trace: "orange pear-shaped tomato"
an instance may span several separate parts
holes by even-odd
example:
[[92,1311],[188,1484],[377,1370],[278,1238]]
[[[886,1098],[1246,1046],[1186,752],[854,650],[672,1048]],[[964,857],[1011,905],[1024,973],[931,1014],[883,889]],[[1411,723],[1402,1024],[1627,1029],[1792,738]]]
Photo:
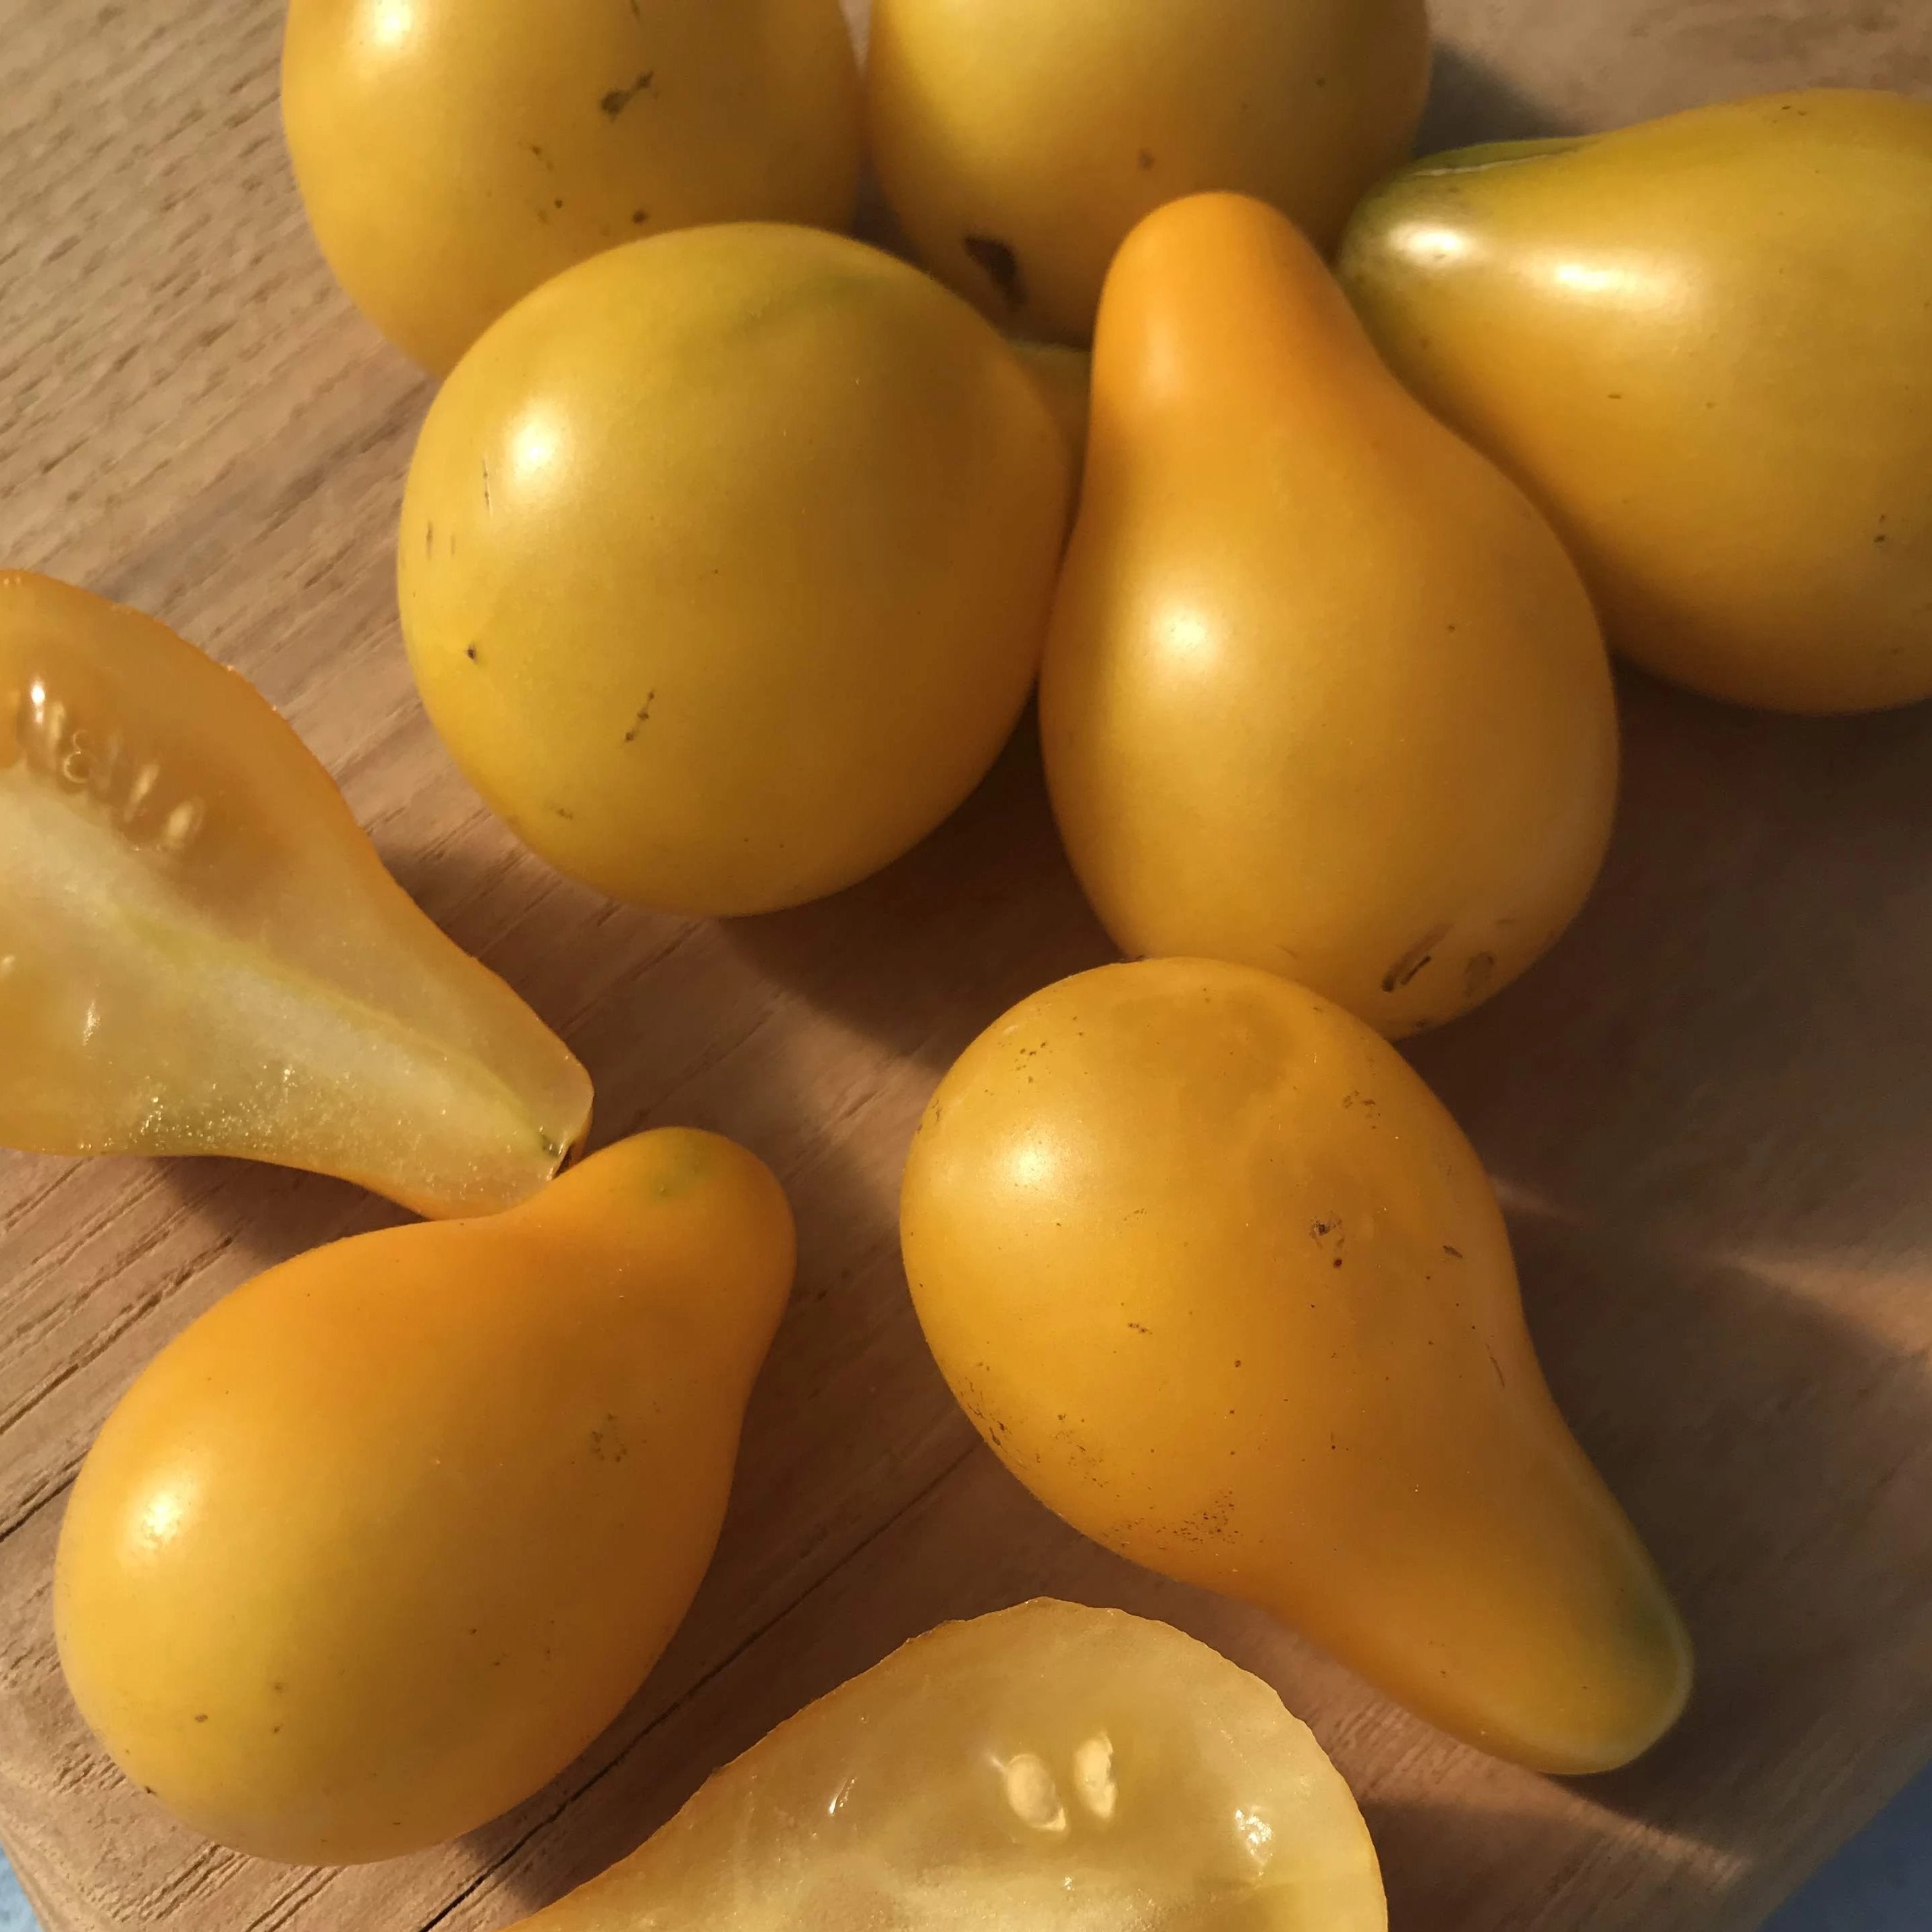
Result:
[[1012,1472],[1069,1522],[1132,1559],[1271,1610],[1417,1712],[1487,1751],[1548,1772],[1610,1769],[1644,1750],[1676,1718],[1689,1688],[1690,1648],[1672,1601],[1633,1528],[1564,1423],[1532,1352],[1502,1217],[1478,1156],[1440,1104],[1390,1045],[1338,1007],[1276,976],[1219,962],[1159,960],[1109,966],[1060,982],[1019,1004],[972,1043],[942,1082],[920,1126],[904,1177],[901,1224],[906,1272],[927,1340],[961,1404]]
[[151,618],[42,576],[0,572],[0,1143],[45,1153],[232,1155],[338,1174],[431,1215],[487,1212],[529,1196],[560,1168],[586,1132],[591,1099],[589,1078],[566,1047],[502,982],[450,942],[390,878],[326,772],[254,688]]
[[1283,973],[1328,995],[1392,1036],[1449,1019],[1505,984],[1536,958],[1576,913],[1600,863],[1614,803],[1617,730],[1606,657],[1583,586],[1554,534],[1516,486],[1414,403],[1382,364],[1315,250],[1282,215],[1255,200],[1218,194],[1176,202],[1148,218],[1123,245],[1106,285],[1094,353],[1090,424],[1080,510],[1049,635],[1040,706],[1053,805],[1076,871],[1108,930],[1130,953],[1221,957]]
[[119,1765],[182,1819],[230,1846],[296,1862],[348,1862],[386,1857],[468,1831],[536,1791],[618,1713],[675,1630],[708,1564],[725,1507],[746,1397],[778,1322],[792,1276],[793,1224],[778,1183],[753,1155],[715,1135],[668,1128],[602,1150],[531,1200],[497,1215],[386,1229],[329,1245],[270,1270],[218,1304],[160,1354],[111,1414],[81,1470],[62,1528],[53,1604],[62,1664],[79,1708]]

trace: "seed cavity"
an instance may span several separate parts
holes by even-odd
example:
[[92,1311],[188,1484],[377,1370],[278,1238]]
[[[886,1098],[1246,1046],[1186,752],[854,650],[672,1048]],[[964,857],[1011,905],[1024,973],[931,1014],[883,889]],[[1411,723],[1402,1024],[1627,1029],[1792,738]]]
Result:
[[0,766],[21,757],[63,793],[85,796],[100,809],[107,825],[132,845],[152,847],[177,857],[192,847],[205,828],[208,812],[203,799],[174,793],[158,760],[131,755],[121,730],[102,730],[79,720],[43,676],[37,676],[10,699],[0,698]]
[[185,853],[198,836],[206,820],[206,807],[199,799],[188,799],[176,805],[170,812],[164,824],[158,843],[170,854],[178,856]]
[[96,757],[92,736],[83,727],[74,729],[59,756],[58,774],[62,782],[72,788],[92,789],[99,763]]
[[117,774],[120,769],[124,748],[122,737],[117,734],[111,736],[98,756],[92,758],[86,785],[90,794],[97,800],[104,803],[111,798]]
[[123,826],[132,826],[141,813],[158,784],[160,775],[159,765],[150,760],[140,766],[122,802],[119,814]]
[[52,773],[56,772],[64,755],[68,726],[67,707],[58,698],[49,697],[42,682],[37,681],[32,688],[34,710],[30,724],[28,745],[33,761],[40,770]]
[[1016,1816],[1032,1828],[1050,1834],[1062,1834],[1068,1829],[1068,1817],[1051,1771],[1042,1757],[1034,1753],[1019,1753],[1006,1762],[1003,1772],[1006,1800]]
[[1087,1809],[1102,1822],[1111,1821],[1117,1808],[1118,1793],[1114,1767],[1114,1750],[1109,1738],[1102,1732],[1083,1742],[1076,1750],[1073,1761],[1074,1783],[1078,1795]]

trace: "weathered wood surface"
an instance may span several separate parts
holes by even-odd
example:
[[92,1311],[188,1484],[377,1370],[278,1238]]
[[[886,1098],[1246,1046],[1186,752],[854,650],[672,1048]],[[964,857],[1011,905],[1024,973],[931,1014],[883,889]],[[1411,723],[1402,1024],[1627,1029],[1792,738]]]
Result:
[[[1384,1852],[1398,1932],[1742,1932],[1932,1752],[1932,710],[1822,725],[1746,716],[1628,680],[1628,800],[1604,889],[1552,958],[1492,1006],[1414,1052],[1481,1148],[1510,1206],[1534,1324],[1561,1396],[1678,1585],[1702,1650],[1702,1688],[1682,1732],[1632,1772],[1568,1788],[1475,1757],[1403,1717],[1259,1616],[1130,1570],[1048,1518],[980,1450],[925,1355],[897,1268],[892,1202],[904,1139],[947,1058],[1010,1000],[1106,952],[1056,850],[1026,744],[928,846],[870,885],[796,914],[694,927],[608,905],[546,873],[483,814],[428,733],[406,680],[392,607],[392,520],[428,386],[349,311],[308,242],[280,146],[272,0],[5,0],[0,32],[0,561],[46,568],[152,610],[252,676],[292,717],[430,913],[526,992],[594,1071],[602,1137],[674,1120],[734,1132],[772,1160],[796,1196],[805,1243],[797,1297],[754,1402],[732,1514],[714,1570],[671,1653],[619,1723],[544,1794],[466,1841],[380,1868],[303,1872],[232,1857],[170,1825],[92,1749],[62,1690],[48,1634],[47,1580],[64,1492],[94,1429],[145,1359],[202,1307],[260,1266],[390,1211],[330,1182],[238,1166],[0,1159],[0,1832],[52,1932],[170,1925],[204,1932],[486,1932],[545,1900],[636,1842],[719,1762],[802,1702],[930,1623],[1047,1590],[1166,1615],[1268,1675],[1314,1724],[1362,1795]],[[1877,82],[1932,93],[1932,13],[1913,0],[1446,0],[1433,141],[1614,123],[1707,98],[1812,80]]]

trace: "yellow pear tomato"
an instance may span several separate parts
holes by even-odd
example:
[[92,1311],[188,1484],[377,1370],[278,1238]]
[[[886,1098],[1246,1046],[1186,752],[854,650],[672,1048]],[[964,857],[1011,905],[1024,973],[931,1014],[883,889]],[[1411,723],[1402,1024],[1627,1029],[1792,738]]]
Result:
[[670,1640],[708,1564],[725,1507],[745,1399],[778,1320],[792,1276],[793,1224],[778,1183],[752,1154],[714,1135],[661,1129],[603,1150],[532,1199],[500,1215],[390,1228],[331,1244],[271,1269],[215,1305],[155,1358],[111,1414],[80,1472],[61,1531],[53,1611],[62,1668],[80,1709],[121,1767],[182,1820],[226,1846],[287,1862],[344,1863],[386,1858],[469,1831],[537,1790],[617,1714]]
[[1127,952],[1238,959],[1302,981],[1394,1036],[1454,1018],[1524,971],[1569,923],[1592,886],[1607,842],[1616,796],[1618,734],[1609,663],[1586,591],[1555,532],[1517,484],[1417,404],[1380,361],[1320,256],[1283,215],[1250,197],[1212,194],[1170,203],[1140,224],[1109,272],[1094,361],[1090,425],[1078,515],[1060,586],[1040,688],[1042,740],[1054,812],[1076,872],[1110,932]]
[[1599,136],[1490,146],[1422,160],[1380,188],[1356,214],[1340,259],[1344,281],[1382,350],[1419,397],[1528,487],[1552,516],[1581,564],[1617,649],[1652,672],[1720,699],[1798,712],[1856,712],[1932,698],[1932,104],[1882,92],[1828,88],[1703,107]]
[[1072,1525],[1133,1560],[1271,1610],[1412,1709],[1473,1744],[1535,1768],[1570,1773],[1609,1769],[1645,1750],[1677,1718],[1690,1687],[1690,1651],[1676,1610],[1637,1535],[1558,1413],[1526,1333],[1504,1220],[1474,1150],[1395,1048],[1341,1009],[1271,974],[1218,962],[1167,959],[1107,967],[1062,981],[1022,1002],[972,1043],[942,1082],[920,1125],[904,1175],[901,1222],[907,1276],[926,1338],[963,1408],[1015,1476]]

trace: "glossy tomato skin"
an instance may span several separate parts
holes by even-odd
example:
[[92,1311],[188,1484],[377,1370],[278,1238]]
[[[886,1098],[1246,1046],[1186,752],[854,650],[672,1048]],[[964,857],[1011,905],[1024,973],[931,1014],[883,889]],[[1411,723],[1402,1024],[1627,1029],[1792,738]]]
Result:
[[852,218],[858,183],[861,117],[856,62],[837,0],[291,0],[282,68],[284,127],[302,196],[321,249],[350,296],[389,340],[433,373],[444,374],[488,323],[530,289],[586,256],[639,236],[706,222],[765,218],[844,227]]
[[382,1229],[302,1254],[236,1289],[188,1328],[146,1369],[106,1420],[77,1478],[61,1531],[53,1613],[62,1666],[79,1708],[123,1770],[186,1823],[231,1848],[295,1863],[347,1863],[391,1857],[470,1831],[538,1790],[617,1714],[676,1629],[708,1564],[726,1504],[745,1398],[780,1316],[793,1272],[793,1223],[778,1183],[754,1156],[718,1136],[664,1128],[606,1148],[520,1206],[495,1216]]
[[1060,982],[1019,1004],[973,1042],[943,1080],[918,1130],[902,1186],[902,1238],[908,1282],[927,1340],[964,1408],[1012,1473],[1070,1523],[1136,1562],[1268,1607],[1423,1716],[1487,1751],[1550,1772],[1604,1770],[1640,1753],[1675,1720],[1689,1688],[1688,1640],[1656,1569],[1551,1400],[1526,1330],[1503,1219],[1474,1150],[1395,1049],[1340,1008],[1271,974],[1220,962],[1166,959],[1106,967]]
[[1136,228],[1110,270],[1093,362],[1091,417],[1078,519],[1060,582],[1040,689],[1042,748],[1055,814],[1076,872],[1110,933],[1130,955],[1222,957],[1278,971],[1318,990],[1393,1037],[1454,1018],[1525,971],[1570,922],[1592,886],[1607,843],[1617,790],[1618,726],[1609,662],[1586,590],[1548,521],[1508,476],[1420,407],[1379,359],[1320,256],[1282,215],[1251,197],[1215,194],[1168,203]]
[[1007,326],[1071,343],[1088,340],[1108,259],[1136,222],[1164,202],[1208,189],[1239,190],[1273,202],[1328,247],[1360,194],[1409,153],[1429,72],[1429,33],[1423,0],[874,0],[866,85],[870,152],[887,200],[928,268]]
[[1932,104],[1882,92],[1817,89],[1702,108],[1596,136],[1484,147],[1422,160],[1377,190],[1355,215],[1339,260],[1342,280],[1385,356],[1429,407],[1510,471],[1550,514],[1583,569],[1616,648],[1649,671],[1720,700],[1796,712],[1843,712],[1906,704],[1932,694]]
[[433,722],[470,779],[524,840],[561,869],[612,896],[692,915],[763,911],[838,890],[886,864],[931,830],[976,784],[1013,726],[1036,674],[1064,534],[1072,466],[1067,441],[1032,380],[990,324],[916,269],[854,242],[806,229],[748,224],[686,231],[614,250],[560,277],[502,319],[465,358],[433,406],[410,467],[398,556],[401,619],[418,686]]

